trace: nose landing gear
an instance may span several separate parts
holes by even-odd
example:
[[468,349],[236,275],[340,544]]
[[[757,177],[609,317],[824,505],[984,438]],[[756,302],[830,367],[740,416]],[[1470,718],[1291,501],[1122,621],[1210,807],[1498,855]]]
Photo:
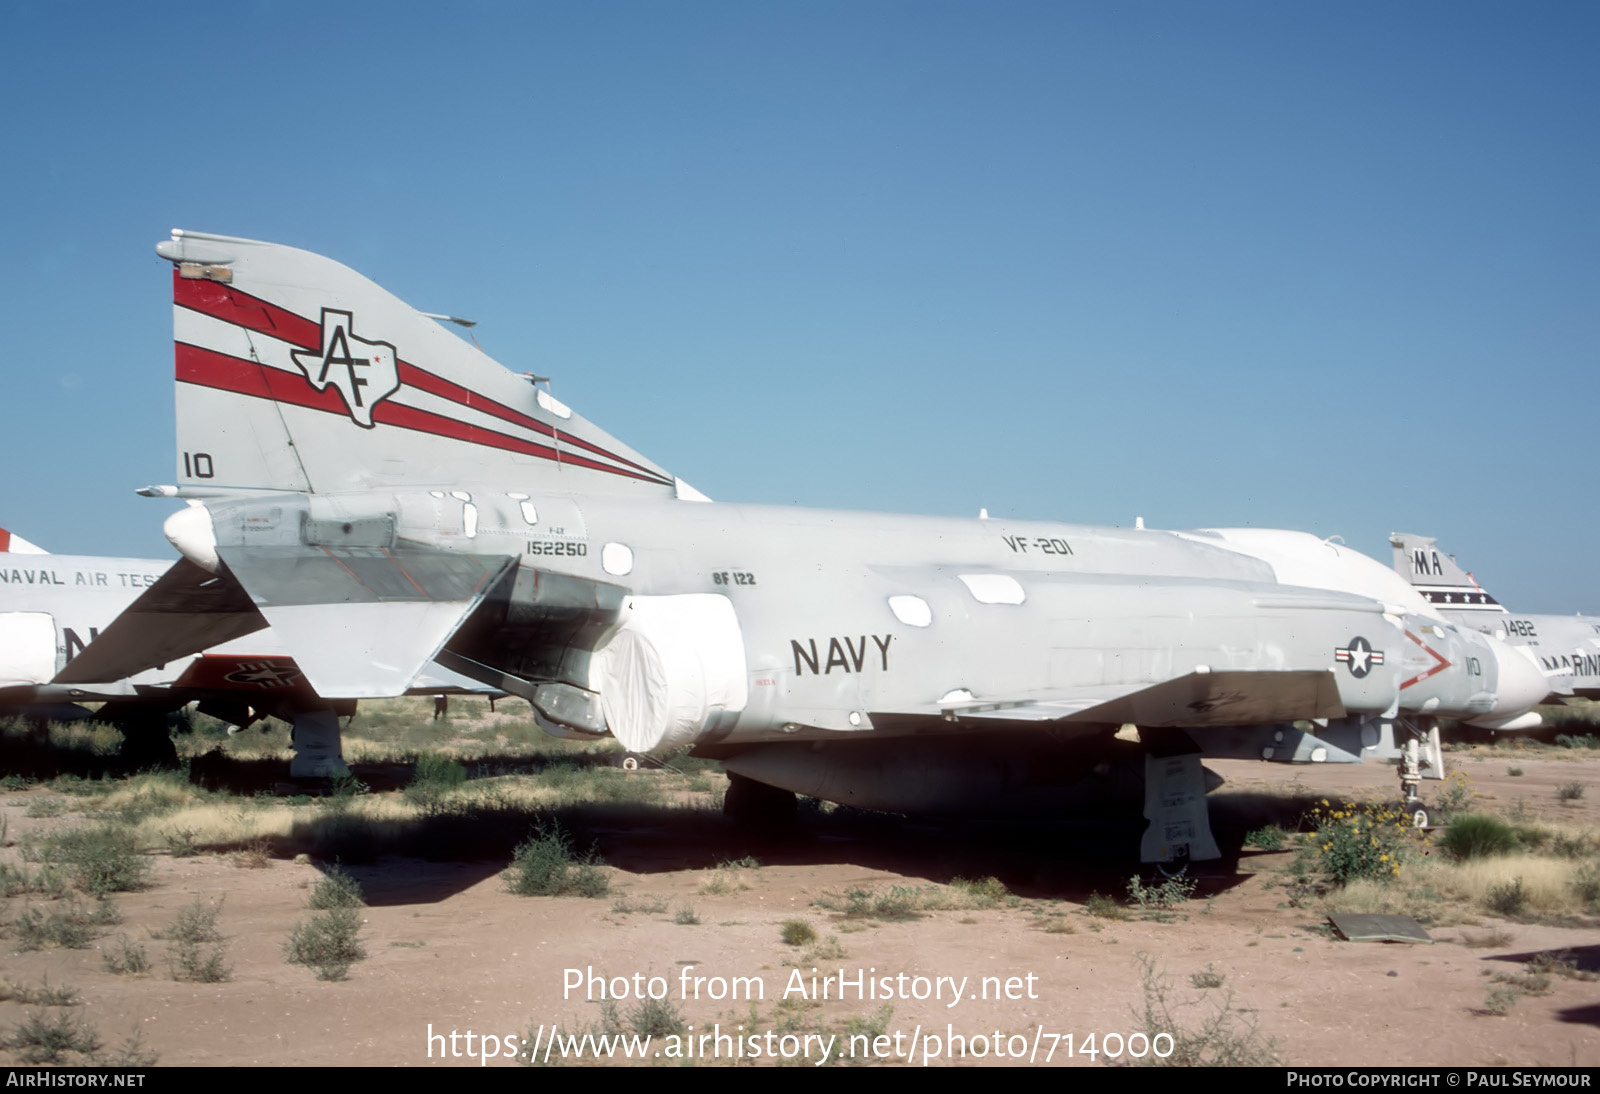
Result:
[[1414,828],[1425,829],[1431,826],[1429,807],[1421,800],[1419,792],[1422,778],[1444,779],[1444,765],[1439,727],[1436,719],[1424,716],[1414,720],[1402,719],[1395,723],[1406,731],[1407,738],[1401,750],[1399,773],[1401,788],[1401,811],[1409,817]]

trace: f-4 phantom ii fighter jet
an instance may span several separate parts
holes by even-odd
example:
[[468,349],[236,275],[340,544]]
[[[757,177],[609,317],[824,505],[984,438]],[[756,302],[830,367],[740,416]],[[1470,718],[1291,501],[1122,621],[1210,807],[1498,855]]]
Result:
[[[172,763],[178,758],[167,728],[167,715],[190,703],[198,703],[201,711],[243,728],[267,716],[293,724],[298,748],[292,774],[318,776],[349,774],[339,754],[336,715],[352,711],[354,704],[331,704],[313,692],[269,630],[145,669],[128,677],[54,684],[51,680],[173,565],[173,561],[51,554],[0,527],[0,715],[64,720],[91,716],[82,703],[100,703],[92,718],[118,727],[123,732],[122,760],[133,765]],[[434,665],[414,682],[418,692],[491,691]]]
[[[1547,676],[1552,697],[1574,696],[1600,700],[1600,622],[1580,616],[1529,615],[1510,612],[1460,567],[1453,556],[1439,552],[1434,539],[1407,533],[1391,534],[1394,571],[1408,581],[1443,617],[1528,650],[1538,661]],[[1527,729],[1539,723],[1524,718],[1505,725],[1485,724],[1498,729]]]
[[54,555],[0,528],[0,714],[67,720],[90,715],[78,702],[102,701],[97,719],[121,725],[125,736],[124,757],[139,762],[175,759],[164,717],[197,695],[156,687],[159,677],[173,678],[192,667],[188,657],[165,673],[153,670],[91,687],[51,684],[52,678],[146,588],[154,585],[171,561]]
[[309,252],[243,239],[176,231],[156,248],[174,267],[179,482],[147,491],[189,501],[164,527],[182,559],[58,679],[111,677],[270,625],[320,696],[341,699],[403,694],[430,660],[528,700],[544,728],[559,735],[616,738],[630,750],[659,755],[686,748],[722,759],[731,776],[728,810],[761,819],[792,811],[795,793],[892,812],[988,812],[1038,802],[1062,789],[1092,783],[1113,767],[1119,726],[1138,726],[1146,788],[1146,860],[1217,856],[1205,815],[1201,753],[1209,739],[1269,752],[1294,720],[1394,720],[1409,711],[1519,713],[1544,693],[1543,679],[1521,655],[1481,634],[1453,634],[1451,653],[1409,681],[1407,620],[1374,597],[1286,583],[1263,560],[1200,537],[1003,519],[947,519],[718,504],[352,270]]

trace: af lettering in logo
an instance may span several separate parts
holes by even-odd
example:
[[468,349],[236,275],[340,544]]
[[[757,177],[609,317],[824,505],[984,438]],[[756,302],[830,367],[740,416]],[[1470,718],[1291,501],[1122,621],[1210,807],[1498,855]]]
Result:
[[373,428],[372,411],[374,406],[399,388],[396,348],[390,343],[359,338],[353,331],[352,312],[323,308],[321,323],[321,349],[317,351],[291,351],[296,363],[316,390],[323,391],[331,386],[339,392],[352,419],[362,427]]
[[1347,665],[1353,677],[1359,679],[1364,678],[1370,673],[1372,666],[1384,664],[1385,654],[1381,651],[1374,650],[1364,637],[1358,636],[1351,640],[1346,648],[1336,648],[1335,653],[1336,661]]

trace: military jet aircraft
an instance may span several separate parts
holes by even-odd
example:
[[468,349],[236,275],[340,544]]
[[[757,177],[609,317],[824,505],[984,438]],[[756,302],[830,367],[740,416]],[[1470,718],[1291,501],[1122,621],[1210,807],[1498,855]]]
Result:
[[198,676],[252,675],[257,690],[291,691],[297,675],[288,663],[265,673],[266,662],[224,656],[200,669],[194,657],[182,657],[171,665],[152,667],[124,679],[81,685],[53,684],[52,679],[172,564],[167,560],[53,555],[17,536],[0,532],[0,706],[7,714],[64,719],[89,716],[81,702],[101,702],[95,718],[118,725],[124,733],[123,757],[135,763],[168,761],[175,758],[166,725],[167,715],[201,695],[187,686]]
[[[99,703],[94,719],[116,725],[124,733],[123,759],[133,764],[166,763],[177,757],[168,733],[168,715],[193,702],[203,711],[243,729],[264,717],[277,717],[293,725],[294,756],[290,773],[297,777],[337,777],[349,775],[340,753],[337,717],[354,711],[354,703],[334,703],[316,694],[269,630],[155,665],[128,676],[67,684],[52,682],[100,633],[173,565],[172,561],[53,554],[0,528],[0,714],[62,719],[90,716],[81,703]],[[414,692],[427,693],[492,690],[434,665],[415,680]]]
[[1408,681],[1408,621],[1371,596],[1282,581],[1267,562],[1202,537],[1007,519],[951,519],[718,504],[354,271],[316,254],[268,243],[180,231],[156,247],[173,268],[178,437],[177,484],[144,491],[189,501],[164,527],[182,558],[56,679],[62,682],[115,677],[270,626],[320,696],[350,698],[403,694],[432,661],[529,700],[542,727],[561,736],[614,736],[632,751],[659,754],[685,748],[722,759],[731,777],[728,811],[762,819],[792,811],[795,793],[897,812],[995,811],[1108,777],[1121,725],[1138,726],[1150,821],[1140,852],[1149,861],[1217,856],[1205,815],[1202,746],[1215,738],[1269,750],[1295,719],[1395,719],[1408,710],[1521,712],[1530,702],[1526,660],[1485,635],[1452,635],[1461,648]]
[[[1443,617],[1528,650],[1538,661],[1549,679],[1551,698],[1557,701],[1565,695],[1600,700],[1600,623],[1582,616],[1530,615],[1510,612],[1460,567],[1454,556],[1439,552],[1435,539],[1407,533],[1391,534],[1394,571],[1409,582]],[[1475,723],[1498,729],[1528,729],[1539,723],[1525,717],[1502,724]]]

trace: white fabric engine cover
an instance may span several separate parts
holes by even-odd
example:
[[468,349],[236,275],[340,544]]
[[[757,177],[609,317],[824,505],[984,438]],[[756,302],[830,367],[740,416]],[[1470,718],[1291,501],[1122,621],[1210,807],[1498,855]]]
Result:
[[0,686],[41,685],[50,681],[58,670],[55,626],[51,614],[34,612],[0,612]]
[[746,664],[742,636],[735,611],[727,597],[716,594],[626,597],[622,610],[622,626],[590,662],[590,687],[598,693],[609,729],[631,752],[666,753],[693,743],[717,712],[741,712],[747,701]]

